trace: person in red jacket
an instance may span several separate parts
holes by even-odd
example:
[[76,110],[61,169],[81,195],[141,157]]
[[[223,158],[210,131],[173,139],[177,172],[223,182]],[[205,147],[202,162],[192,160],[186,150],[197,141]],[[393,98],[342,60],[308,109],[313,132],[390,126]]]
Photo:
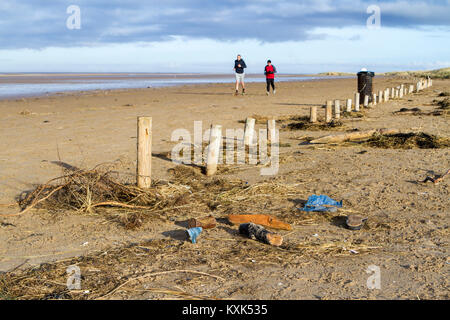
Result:
[[277,73],[276,67],[273,64],[272,66],[271,60],[268,60],[264,72],[265,76],[266,74],[267,89],[267,93],[265,94],[269,95],[270,93],[270,88],[271,86],[273,90],[273,94],[276,94],[275,84],[274,83],[275,77],[275,73]]

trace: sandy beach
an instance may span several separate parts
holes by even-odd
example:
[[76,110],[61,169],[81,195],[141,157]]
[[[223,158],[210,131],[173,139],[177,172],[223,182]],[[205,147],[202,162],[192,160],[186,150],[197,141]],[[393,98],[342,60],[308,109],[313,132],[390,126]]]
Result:
[[[273,191],[260,193],[251,207],[237,202],[226,208],[177,209],[166,213],[166,218],[152,219],[132,231],[105,214],[68,211],[49,212],[43,209],[34,209],[21,216],[0,217],[0,272],[6,272],[11,281],[38,266],[49,282],[56,282],[68,266],[77,262],[83,273],[84,289],[90,293],[64,293],[72,299],[162,299],[175,296],[150,288],[161,288],[178,292],[175,298],[261,299],[448,299],[450,178],[435,185],[418,183],[428,176],[449,170],[450,148],[430,149],[386,149],[357,145],[309,145],[304,137],[320,137],[337,131],[286,130],[280,120],[280,169],[276,177],[261,176],[259,166],[227,166],[227,170],[219,170],[218,177],[228,180],[241,180],[251,185],[272,183]],[[188,85],[175,87],[66,93],[44,97],[0,100],[0,214],[14,214],[20,210],[15,204],[20,194],[63,174],[72,168],[90,169],[102,163],[113,162],[122,179],[133,183],[136,169],[136,117],[151,116],[153,120],[153,148],[152,173],[154,179],[171,179],[169,169],[177,166],[163,155],[172,149],[171,135],[174,130],[183,128],[193,132],[194,121],[202,121],[204,131],[212,124],[220,124],[225,129],[243,128],[246,117],[285,119],[291,116],[309,116],[310,106],[317,106],[320,118],[324,113],[323,106],[327,100],[341,99],[341,105],[356,92],[356,79],[328,79],[330,80],[278,83],[277,95],[266,96],[264,84],[250,83],[245,96],[233,96],[233,84]],[[442,92],[450,92],[450,80],[434,80],[431,88],[363,110],[363,117],[344,117],[342,130],[393,128],[450,138],[449,115],[424,115],[437,108],[434,102]],[[285,241],[284,247],[276,248],[239,236],[236,226],[225,225],[203,232],[196,245],[185,240],[182,221],[211,214],[221,220],[229,213],[270,214],[293,225],[293,232],[282,231]],[[314,194],[325,194],[345,204],[336,214],[306,213],[299,210],[309,196]],[[218,276],[216,278],[188,273],[167,273],[131,282],[119,290],[107,294],[135,273],[142,274],[170,270],[192,270]],[[24,297],[7,285],[0,294],[25,298],[41,298],[64,289],[55,285],[44,290],[37,286]],[[374,92],[404,84],[415,84],[414,78],[375,77]],[[359,231],[348,230],[342,226],[342,217],[355,212],[368,217],[367,226]],[[370,265],[379,266],[381,273],[381,290],[369,290],[367,286]],[[402,108],[419,108],[424,114],[393,114]],[[271,192],[277,193],[280,189],[287,188],[282,197],[271,198]],[[119,256],[135,259],[130,263]],[[297,251],[303,245],[307,244],[308,249]],[[259,121],[256,128],[266,128]],[[110,261],[106,252],[114,254]],[[104,269],[96,263],[102,260]]]

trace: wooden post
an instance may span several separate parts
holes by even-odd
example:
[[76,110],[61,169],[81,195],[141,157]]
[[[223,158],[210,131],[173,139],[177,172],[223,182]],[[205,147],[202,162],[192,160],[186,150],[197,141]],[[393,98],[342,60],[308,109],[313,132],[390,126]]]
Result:
[[253,138],[255,123],[255,119],[251,118],[247,118],[246,121],[244,132],[244,145],[246,146],[250,146],[253,142]]
[[409,88],[409,94],[412,94],[414,91],[414,85],[410,85]]
[[417,82],[416,87],[416,92],[418,93],[421,89],[421,82],[419,82],[421,81]]
[[330,123],[332,120],[332,110],[333,102],[330,100],[329,99],[326,103],[325,116],[325,121],[326,123]]
[[208,147],[207,155],[206,172],[207,176],[213,176],[217,171],[217,167],[219,158],[221,141],[222,135],[221,137],[222,126],[218,125],[213,125],[215,126],[211,126],[209,146]]
[[347,99],[346,113],[347,112],[352,112],[352,99]]
[[385,100],[385,102],[388,102],[389,100],[389,89],[386,89],[384,94]]
[[151,188],[151,171],[152,149],[152,117],[138,117],[137,120],[137,186],[140,188]]
[[272,119],[267,121],[267,135],[268,133],[267,140],[269,145],[276,142],[276,123],[275,119]]
[[340,118],[340,100],[335,100],[334,105],[334,111],[335,119],[339,120]]
[[380,103],[380,105],[383,101],[383,91],[380,90],[378,96],[378,103]]
[[310,109],[310,122],[312,123],[316,123],[317,121],[317,106],[312,106]]
[[358,112],[360,111],[360,93],[358,92],[356,93],[355,94],[355,111]]
[[366,109],[369,105],[369,96],[367,95],[365,95],[364,100],[364,104],[363,104]]
[[399,91],[399,98],[402,99],[403,98],[404,88],[402,87]]
[[377,95],[375,94],[373,94],[373,100],[372,105],[375,106],[377,105]]

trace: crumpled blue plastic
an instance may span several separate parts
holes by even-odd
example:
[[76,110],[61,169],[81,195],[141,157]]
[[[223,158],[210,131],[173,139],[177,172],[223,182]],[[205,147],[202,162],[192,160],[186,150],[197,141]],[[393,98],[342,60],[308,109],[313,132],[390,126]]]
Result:
[[196,242],[196,240],[200,233],[202,232],[203,228],[201,227],[196,227],[194,228],[188,229],[187,232],[189,236],[189,238],[192,242],[194,245]]
[[[307,202],[302,210],[303,211],[311,212],[315,211],[320,212],[336,212],[337,210],[336,206],[337,207],[342,208],[343,205],[341,200],[340,202],[336,201],[325,195],[319,195],[321,196],[313,195],[308,198]],[[326,207],[323,205],[334,206],[332,207]]]

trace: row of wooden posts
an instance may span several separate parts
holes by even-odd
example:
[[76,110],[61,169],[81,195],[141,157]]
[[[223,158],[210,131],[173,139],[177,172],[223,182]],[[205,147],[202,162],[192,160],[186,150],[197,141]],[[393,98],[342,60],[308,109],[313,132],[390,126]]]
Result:
[[[152,160],[152,117],[138,117],[137,122],[137,186],[141,188],[151,188],[151,172],[152,168],[151,164]],[[210,135],[206,161],[206,173],[208,177],[216,174],[221,150],[222,132],[222,125],[211,125]],[[251,118],[247,118],[245,124],[243,141],[245,147],[253,145],[256,119]],[[270,118],[267,122],[267,142],[269,145],[276,142],[276,121]]]
[[[151,188],[152,154],[152,117],[138,117],[137,122],[137,185],[141,188]],[[408,88],[403,84],[395,88],[388,88],[373,95],[371,104],[369,101],[369,96],[365,96],[363,103],[363,107],[374,106],[378,103],[387,102],[391,98],[401,99],[406,95],[415,92],[419,92],[424,89],[432,86],[432,78],[418,80],[415,87],[410,84]],[[209,144],[206,161],[206,174],[209,176],[216,174],[221,149],[222,133],[222,125],[211,125]],[[340,100],[334,100],[334,113],[332,100],[326,102],[325,117],[325,121],[328,123],[335,119],[340,119]],[[256,119],[247,117],[244,130],[244,147],[253,145]],[[267,120],[267,142],[269,145],[276,142],[276,123],[274,119]],[[355,92],[355,103],[352,105],[352,99],[347,99],[346,112],[352,112],[354,106],[356,112],[360,111],[360,94]],[[310,112],[310,122],[317,122],[317,106],[312,106]]]
[[[403,84],[395,88],[388,88],[383,91],[379,90],[378,95],[375,92],[372,97],[372,102],[369,102],[369,96],[366,94],[362,104],[365,108],[389,101],[389,99],[400,99],[409,94],[423,90],[432,86],[432,79],[430,78],[419,80],[416,84],[416,86],[412,85],[407,86]],[[328,123],[332,122],[334,117],[335,120],[339,120],[341,115],[341,109],[340,100],[329,100],[326,102],[325,113],[325,122]],[[359,112],[361,107],[360,93],[356,92],[354,98],[354,104],[352,99],[347,99],[345,112],[353,112],[351,111]],[[317,106],[310,107],[310,122],[315,124],[318,120],[317,113]]]

